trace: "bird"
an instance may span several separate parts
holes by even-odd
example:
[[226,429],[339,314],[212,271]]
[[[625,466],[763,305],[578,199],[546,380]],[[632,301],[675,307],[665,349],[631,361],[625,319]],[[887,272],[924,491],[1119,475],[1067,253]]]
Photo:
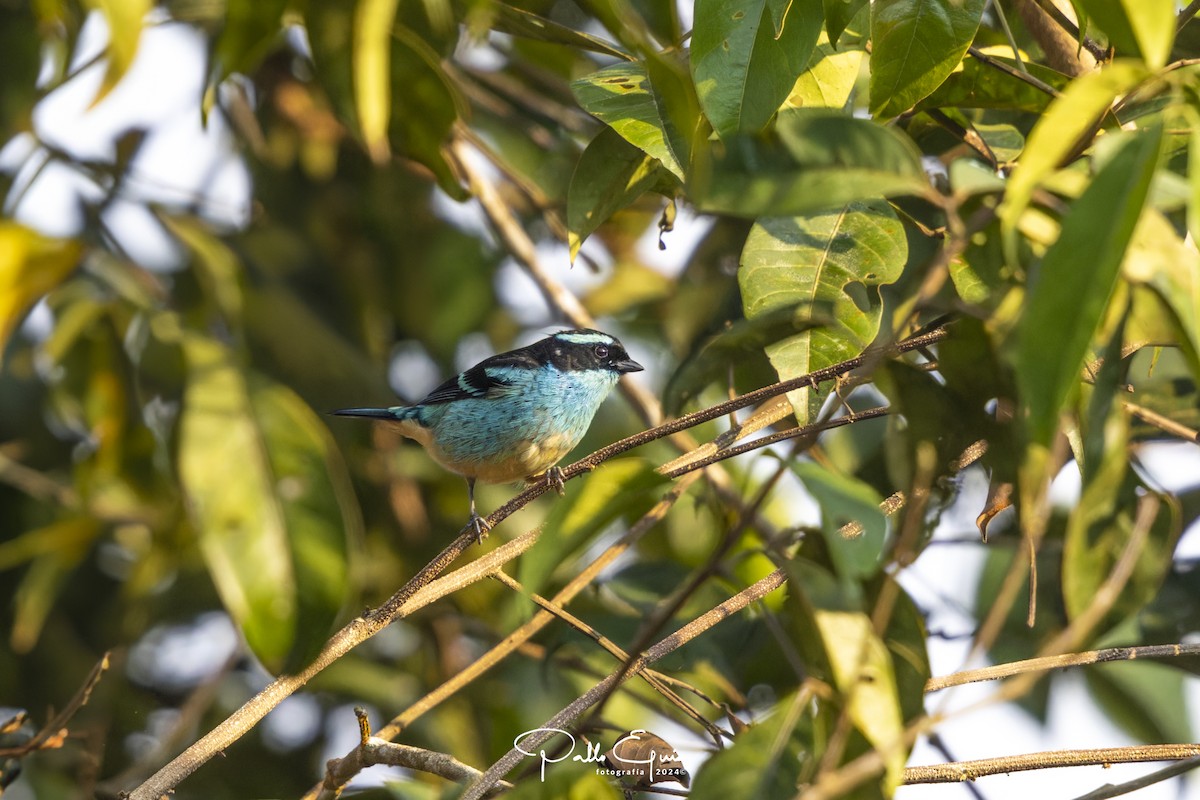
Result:
[[481,542],[490,526],[476,511],[474,492],[476,480],[491,484],[544,479],[562,495],[562,470],[556,466],[582,439],[596,412],[622,374],[643,370],[616,337],[588,327],[559,331],[525,347],[494,355],[442,383],[416,404],[382,408],[370,407],[345,408],[331,412],[335,415],[376,419],[394,423],[400,433],[418,442],[437,463],[466,479],[470,508],[470,525]]

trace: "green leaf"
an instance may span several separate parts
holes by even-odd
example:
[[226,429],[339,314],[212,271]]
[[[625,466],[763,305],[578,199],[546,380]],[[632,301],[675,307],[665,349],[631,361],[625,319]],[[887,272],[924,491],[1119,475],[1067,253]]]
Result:
[[572,176],[567,199],[567,220],[570,257],[573,262],[582,244],[592,232],[616,212],[632,203],[664,180],[673,180],[658,161],[630,144],[613,129],[606,127],[597,135],[583,152]]
[[[785,107],[796,108],[825,108],[844,109],[857,82],[864,53],[860,46],[839,50],[830,44],[828,36],[822,32],[805,71],[799,76],[784,103]],[[840,4],[840,0],[830,1]]]
[[[879,570],[887,526],[886,519],[880,509],[882,497],[869,485],[851,476],[838,474],[814,462],[797,460],[791,463],[791,468],[821,507],[821,529],[838,573],[842,578],[859,580],[873,576]],[[862,533],[854,538],[846,538],[838,530],[850,521],[861,524]]]
[[220,31],[215,40],[213,51],[218,67],[214,72],[213,82],[218,84],[232,73],[237,72],[248,74],[253,73],[273,47],[281,40],[283,28],[283,16],[288,6],[287,0],[231,0],[225,4],[225,15]]
[[907,754],[903,748],[894,746],[902,739],[904,727],[894,671],[889,651],[875,631],[870,617],[862,612],[817,609],[815,613],[815,621],[823,641],[837,689],[847,698],[849,715],[855,726],[884,757],[886,768],[886,793],[889,797],[902,780]]
[[1092,182],[1064,220],[1060,236],[1044,256],[1031,285],[1024,313],[1018,324],[1016,354],[1017,373],[1023,405],[1028,409],[1028,428],[1032,442],[1048,445],[1057,427],[1059,411],[1078,382],[1083,361],[1117,279],[1120,266],[1146,198],[1161,148],[1162,132],[1158,127],[1144,131],[1118,152]]
[[826,29],[829,41],[836,47],[842,33],[858,13],[868,4],[868,0],[823,0],[823,6]]
[[676,413],[684,403],[713,382],[727,379],[732,366],[736,375],[743,368],[759,365],[750,363],[757,356],[769,375],[770,368],[765,360],[765,349],[776,342],[802,332],[818,324],[815,320],[799,318],[792,307],[781,307],[758,315],[753,320],[741,319],[726,326],[723,330],[707,339],[684,359],[669,380],[664,392],[664,407],[670,415]]
[[354,15],[354,37],[352,53],[355,103],[361,132],[369,154],[377,164],[385,164],[391,158],[388,135],[391,108],[390,55],[393,29],[399,0],[358,0]]
[[1193,741],[1192,727],[1189,720],[1183,673],[1173,667],[1139,660],[1095,665],[1083,670],[1088,688],[1109,717],[1137,741],[1149,743],[1173,743]]
[[1059,165],[1086,132],[1092,129],[1117,96],[1122,95],[1147,76],[1142,66],[1119,61],[1098,72],[1088,74],[1074,80],[1065,91],[1046,111],[1030,133],[1018,166],[1010,178],[1004,199],[999,208],[999,215],[1007,231],[1014,231],[1035,190]]
[[16,539],[0,544],[0,570],[18,561],[30,560],[29,566],[20,577],[12,597],[11,627],[7,640],[14,653],[23,654],[33,649],[37,643],[47,619],[72,576],[103,531],[99,520],[90,516],[72,516],[27,532]]
[[[1040,113],[1054,100],[1054,96],[1032,85],[968,55],[947,77],[944,82],[914,106],[918,110],[937,108],[982,108]],[[1029,74],[1061,92],[1071,82],[1069,77],[1042,65],[1025,62],[1024,66]],[[1017,64],[1014,59],[990,53],[989,58],[1017,70]]]
[[454,198],[465,199],[465,195],[454,172],[447,165],[442,149],[453,124],[467,114],[468,104],[453,81],[448,77],[442,64],[442,57],[422,36],[407,26],[397,25],[394,30],[390,60],[391,86],[404,88],[391,93],[394,105],[389,116],[389,139],[393,150],[429,167],[437,177],[439,186]]
[[79,241],[48,238],[16,222],[0,219],[0,361],[9,338],[19,323],[38,300],[65,279],[76,266],[82,250]]
[[660,111],[660,103],[650,81],[646,66],[640,63],[614,65],[573,82],[571,88],[577,100],[586,111],[607,124],[631,144],[656,159],[679,179],[683,180],[683,166],[667,137],[666,123]]
[[732,746],[719,751],[705,761],[695,777],[690,797],[694,800],[765,800],[794,796],[802,764],[811,757],[806,754],[804,743],[812,738],[812,722],[795,696],[782,699],[763,721],[738,734]]
[[631,61],[630,54],[611,43],[585,32],[579,31],[525,10],[504,3],[487,1],[485,2],[471,2],[472,7],[479,6],[487,13],[496,15],[490,22],[493,30],[538,41],[562,45]]
[[716,148],[710,163],[697,167],[688,186],[690,197],[700,210],[749,218],[811,213],[840,207],[850,202],[886,196],[922,195],[931,190],[917,150],[910,139],[891,128],[824,109],[785,109],[780,112],[776,123],[777,139],[764,140],[758,137],[738,137]]
[[872,66],[870,81],[870,110],[874,117],[893,117],[907,110],[934,91],[959,64],[973,40],[987,0],[875,0],[871,10]]
[[1200,253],[1182,239],[1168,219],[1160,213],[1148,209],[1143,212],[1122,266],[1122,274],[1129,281],[1148,286],[1158,294],[1169,308],[1177,321],[1179,334],[1171,338],[1179,339],[1192,364],[1194,376],[1200,381],[1200,369],[1197,365],[1197,356],[1200,352]]
[[[1116,398],[1124,392],[1120,382],[1124,374],[1119,355],[1123,337],[1119,328],[1105,354],[1106,359],[1095,379],[1086,413],[1078,415],[1084,422],[1083,491],[1067,522],[1062,558],[1062,591],[1067,618],[1074,619],[1086,613],[1095,601],[1096,594],[1121,559],[1132,534],[1139,505],[1148,491],[1130,467],[1128,416]],[[1100,634],[1136,614],[1157,595],[1168,568],[1181,530],[1178,503],[1172,498],[1163,495],[1145,543],[1136,553],[1133,572],[1107,616],[1096,629]]]
[[805,70],[821,29],[822,13],[819,0],[794,0],[788,4],[780,0],[698,0],[695,5],[695,23],[692,36],[691,69],[701,106],[719,135],[724,138],[739,133],[755,133],[765,126],[791,91],[798,76]]
[[188,506],[211,577],[227,610],[241,627],[251,649],[272,670],[295,669],[315,655],[347,598],[347,539],[358,535],[361,525],[348,477],[332,439],[316,415],[288,389],[239,371],[222,345],[193,334],[184,340],[190,375],[179,424],[178,467]]
[[1088,16],[1108,37],[1118,56],[1139,54],[1150,69],[1159,69],[1167,63],[1175,36],[1175,19],[1176,3],[1172,0],[1076,0]]
[[[886,201],[875,201],[851,203],[838,210],[804,217],[763,219],[752,228],[742,251],[739,278],[745,316],[751,320],[780,308],[791,308],[799,320],[816,322],[816,326],[767,347],[767,355],[784,381],[856,356],[875,338],[879,328],[882,304],[877,286],[897,280],[907,258],[907,242],[902,224]],[[807,387],[788,394],[801,426],[810,423],[823,399]]]

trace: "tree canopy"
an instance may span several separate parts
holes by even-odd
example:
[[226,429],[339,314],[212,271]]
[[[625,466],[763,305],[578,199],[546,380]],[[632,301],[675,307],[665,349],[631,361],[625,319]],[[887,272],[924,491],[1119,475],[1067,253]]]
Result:
[[[1199,668],[1200,582],[1191,527],[1200,511],[1200,165],[1200,5],[1158,0],[521,0],[356,0],[0,1],[0,182],[0,608],[0,792],[17,797],[334,797],[372,763],[406,767],[362,784],[375,797],[618,797],[646,791],[596,768],[626,730],[652,729],[637,754],[677,748],[691,778],[652,786],[698,798],[888,798],[912,785],[1057,766],[1172,760],[1160,781],[1197,764],[1184,680]],[[463,483],[389,428],[327,416],[333,408],[413,402],[446,376],[561,327],[596,327],[618,335],[648,372],[624,381],[565,465],[565,497],[543,482],[478,490],[494,532],[481,546],[467,530]],[[969,681],[992,681],[989,696],[1045,721],[1061,667],[1084,683],[1088,703],[1129,738],[1106,749],[1047,753],[997,736],[984,762],[912,764],[946,722],[932,694]],[[950,551],[980,568],[965,600],[921,585],[915,570]],[[93,86],[78,125],[100,131],[95,147],[56,137],[49,106]],[[180,109],[165,109],[138,71],[177,87],[198,60],[201,78]],[[971,661],[932,673],[930,652],[957,635]],[[164,143],[172,125],[194,127],[209,151],[181,152]],[[149,47],[170,31],[195,44],[194,54]],[[1107,781],[1080,767],[1079,794]]]

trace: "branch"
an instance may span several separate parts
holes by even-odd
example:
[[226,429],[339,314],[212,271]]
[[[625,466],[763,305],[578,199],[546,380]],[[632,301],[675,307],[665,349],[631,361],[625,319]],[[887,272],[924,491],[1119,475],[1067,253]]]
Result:
[[1061,95],[1058,90],[1028,72],[1014,68],[985,54],[975,46],[970,46],[968,50],[969,54],[981,63],[1028,84],[1052,97],[1056,98]]
[[[447,754],[407,745],[396,744],[371,735],[366,713],[362,708],[355,708],[361,734],[360,744],[344,759],[333,759],[328,762],[325,783],[329,785],[343,786],[364,769],[379,764],[402,767],[432,774],[460,783],[472,779],[477,779],[484,773],[461,762]],[[514,787],[510,784],[501,780],[488,794],[495,794]]]
[[933,765],[905,768],[904,784],[949,783],[972,781],[980,777],[1005,773],[1074,766],[1104,766],[1116,763],[1133,763],[1189,759],[1200,756],[1200,744],[1159,744],[1079,750],[1062,750]]
[[1027,659],[973,670],[967,670],[929,679],[925,687],[926,694],[952,687],[977,682],[998,680],[1021,674],[1045,672],[1057,669],[1123,661],[1170,658],[1200,655],[1200,644],[1180,644],[1121,647]]
[[1133,780],[1117,785],[1107,784],[1074,800],[1105,800],[1127,794],[1183,774],[1200,766],[1200,758],[1192,758],[1183,760]]
[[[60,748],[68,734],[66,726],[75,714],[88,703],[92,692],[110,666],[110,653],[106,652],[91,670],[83,683],[63,709],[46,722],[40,730],[24,743],[14,747],[0,748],[0,758],[20,758],[37,750]],[[10,728],[15,730],[25,719],[25,712],[19,712],[10,720],[5,721],[3,726],[6,730]]]

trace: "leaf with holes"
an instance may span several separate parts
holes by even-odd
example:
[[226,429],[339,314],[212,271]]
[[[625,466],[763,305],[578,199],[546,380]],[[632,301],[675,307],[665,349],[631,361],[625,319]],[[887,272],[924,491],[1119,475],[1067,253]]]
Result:
[[725,137],[738,133],[756,133],[765,126],[791,91],[796,80],[807,67],[822,26],[823,13],[820,0],[697,0],[691,52],[692,73],[701,106],[719,135]]
[[[909,253],[903,225],[886,201],[852,202],[839,210],[800,217],[765,218],[754,224],[742,252],[739,279],[745,315],[749,320],[781,308],[792,308],[798,318],[818,320],[818,325],[770,345],[765,352],[784,381],[859,355],[878,333],[882,306],[878,286],[898,280]],[[801,426],[813,420],[827,391],[816,392],[807,387],[788,394]]]

